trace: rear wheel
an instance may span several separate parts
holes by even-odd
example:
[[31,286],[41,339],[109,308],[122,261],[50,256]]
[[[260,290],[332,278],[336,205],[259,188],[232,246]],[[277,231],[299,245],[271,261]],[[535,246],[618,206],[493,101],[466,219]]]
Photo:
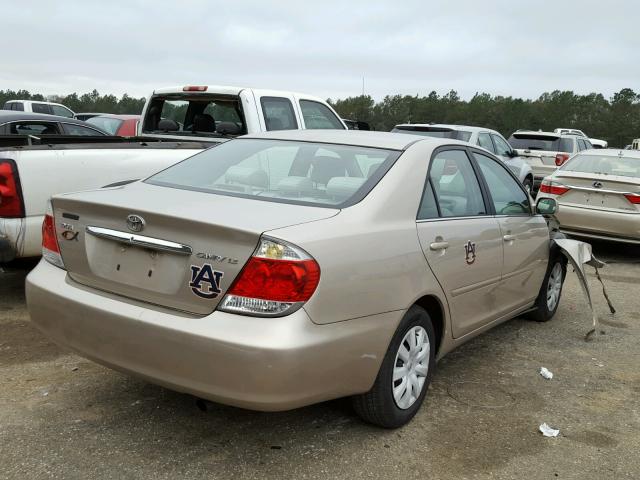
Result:
[[369,392],[353,397],[354,407],[359,416],[368,422],[386,428],[397,428],[411,420],[422,404],[432,377],[435,361],[435,334],[431,320],[427,312],[422,307],[414,306],[407,311],[393,337],[373,387]]
[[545,322],[551,320],[557,310],[559,304],[562,291],[563,282],[566,275],[566,264],[561,256],[556,255],[550,259],[549,265],[537,299],[535,303],[535,310],[526,315],[533,320],[540,322]]

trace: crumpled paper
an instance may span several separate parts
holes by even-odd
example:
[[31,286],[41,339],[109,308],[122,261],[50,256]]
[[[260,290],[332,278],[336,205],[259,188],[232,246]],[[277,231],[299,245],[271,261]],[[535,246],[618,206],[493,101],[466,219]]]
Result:
[[553,373],[545,367],[541,367],[539,372],[542,377],[548,380],[552,379],[553,377]]
[[556,437],[559,435],[560,431],[559,429],[555,429],[551,427],[546,423],[544,423],[539,426],[539,431],[546,437]]

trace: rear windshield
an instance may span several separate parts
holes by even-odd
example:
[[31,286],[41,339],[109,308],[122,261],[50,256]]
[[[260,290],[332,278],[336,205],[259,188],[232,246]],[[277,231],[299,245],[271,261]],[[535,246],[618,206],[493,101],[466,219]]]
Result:
[[115,135],[118,130],[122,124],[123,120],[115,118],[108,117],[104,117],[96,116],[97,117],[92,117],[86,120],[86,122],[95,126],[105,131],[111,135]]
[[397,133],[405,133],[431,137],[455,139],[463,141],[469,141],[471,134],[469,131],[457,130],[446,128],[430,127],[408,126],[397,126],[391,131]]
[[616,175],[626,177],[640,177],[640,158],[627,157],[621,156],[575,155],[571,160],[561,167],[561,170],[566,171],[601,174]]
[[550,136],[529,134],[513,134],[508,141],[512,147],[518,149],[547,151],[573,153],[573,139],[562,138]]
[[356,203],[366,196],[399,157],[400,151],[341,145],[258,139],[239,139],[226,142],[187,159],[149,178],[145,182],[157,185],[224,195],[295,204],[343,208]]
[[177,94],[163,96],[157,95],[151,98],[149,107],[146,112],[143,125],[143,133],[148,133],[187,136],[204,136],[219,137],[229,135],[238,135],[246,133],[246,127],[238,96],[189,95]]

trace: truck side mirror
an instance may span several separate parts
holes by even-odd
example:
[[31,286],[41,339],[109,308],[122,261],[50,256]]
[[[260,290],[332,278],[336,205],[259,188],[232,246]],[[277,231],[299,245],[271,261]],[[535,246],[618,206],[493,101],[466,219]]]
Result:
[[558,206],[556,200],[551,198],[539,198],[536,203],[536,209],[537,213],[546,216],[551,216],[557,213]]

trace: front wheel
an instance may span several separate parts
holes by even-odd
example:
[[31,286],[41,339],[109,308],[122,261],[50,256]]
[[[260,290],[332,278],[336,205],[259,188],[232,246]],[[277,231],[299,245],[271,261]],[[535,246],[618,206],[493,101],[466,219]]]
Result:
[[537,299],[534,305],[535,309],[527,315],[530,319],[540,322],[545,322],[550,320],[555,314],[559,304],[562,291],[563,282],[566,275],[566,264],[561,256],[555,255],[550,260],[549,265]]
[[353,397],[354,408],[360,417],[370,423],[386,428],[397,428],[409,422],[417,412],[422,404],[432,377],[435,361],[435,334],[431,320],[427,312],[422,307],[412,306],[406,313],[392,339],[373,387],[369,392]]

